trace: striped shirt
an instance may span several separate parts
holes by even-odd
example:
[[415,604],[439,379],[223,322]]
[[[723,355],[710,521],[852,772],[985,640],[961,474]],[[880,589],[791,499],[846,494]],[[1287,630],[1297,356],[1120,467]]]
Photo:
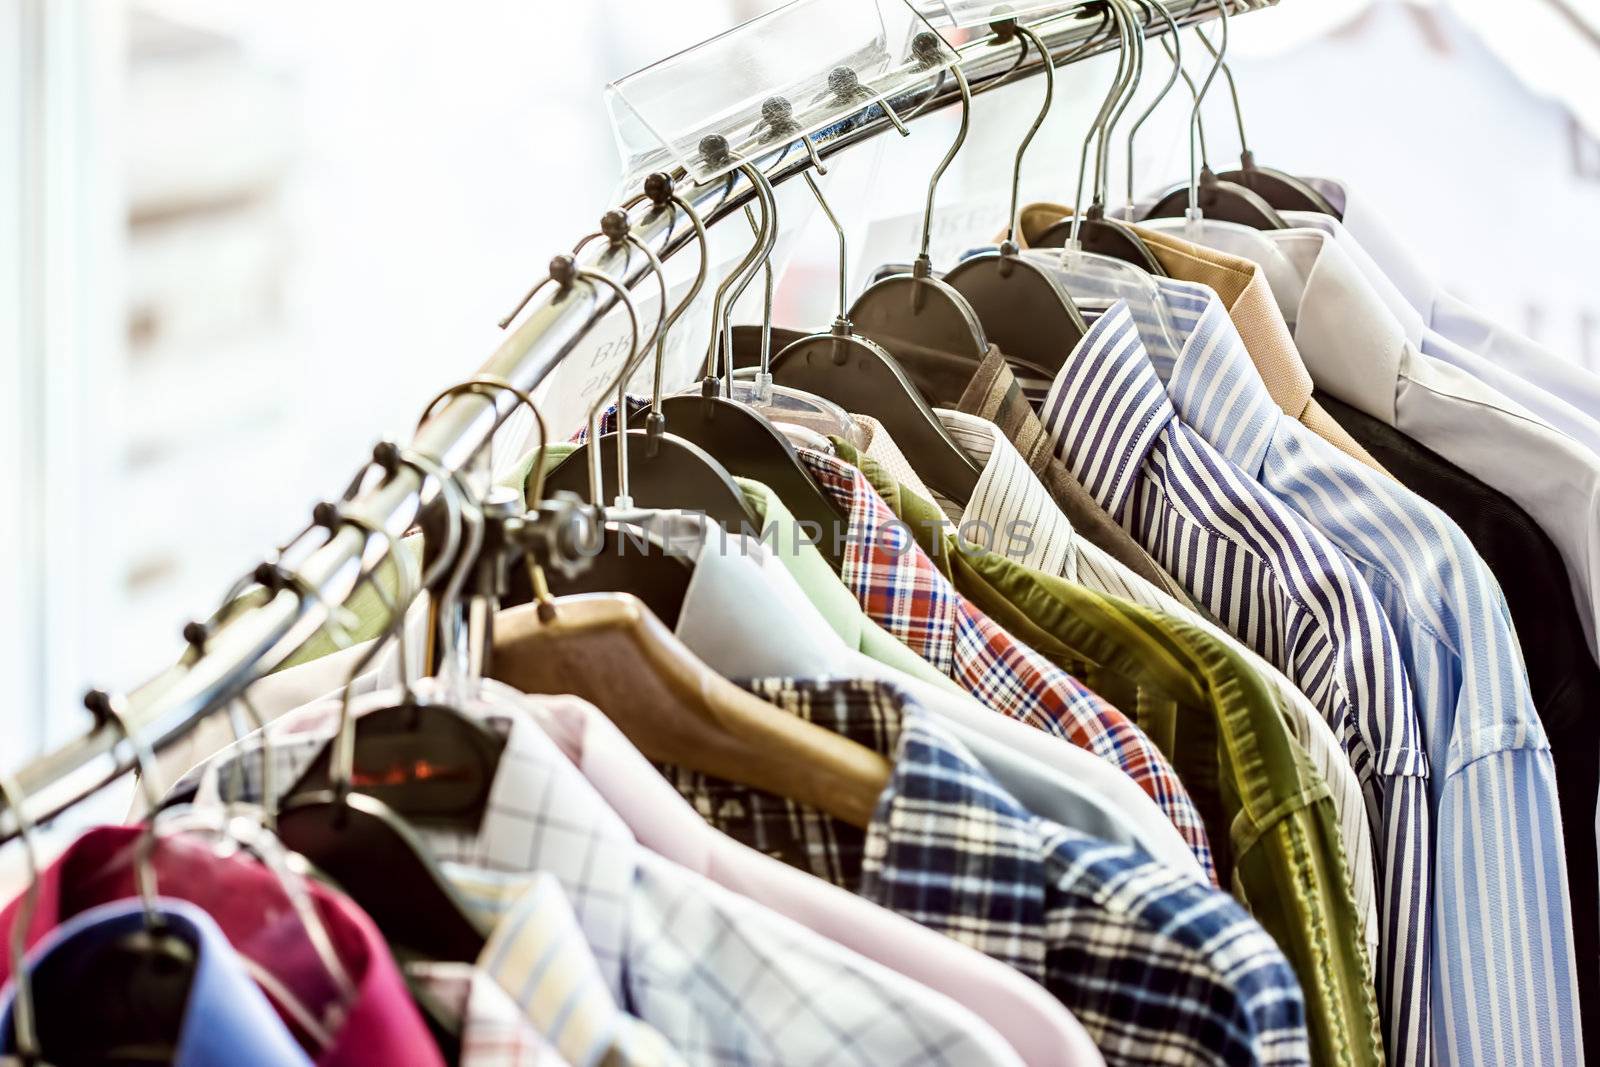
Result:
[[1084,484],[1202,603],[1268,660],[1277,664],[1321,710],[1338,733],[1366,795],[1370,819],[1381,835],[1379,992],[1390,1056],[1402,1064],[1425,1059],[1428,1014],[1432,831],[1428,792],[1429,765],[1396,637],[1373,592],[1336,547],[1226,460],[1179,419],[1145,351],[1126,303],[1119,301],[1097,319],[1051,388],[1041,415],[1058,453]]
[[1575,959],[1562,829],[1552,755],[1532,701],[1512,621],[1499,586],[1459,527],[1425,500],[1343,455],[1283,416],[1271,401],[1220,304],[1208,290],[1163,281],[1164,300],[1185,340],[1181,353],[1150,351],[1182,419],[1241,469],[1340,547],[1377,596],[1399,640],[1432,770],[1433,858],[1433,1055],[1439,1063],[1575,1062],[1579,1056]]
[[840,575],[869,617],[988,707],[1084,748],[1126,772],[1158,805],[1190,847],[1213,883],[1217,877],[1203,822],[1185,788],[1159,749],[1134,723],[1068,674],[1017,640],[959,595],[858,469],[833,456],[802,448],[797,454],[816,482],[849,518]]
[[964,508],[942,499],[939,503],[965,539],[1030,568],[1067,579],[1092,590],[1164,612],[1204,631],[1244,658],[1281,700],[1289,728],[1329,787],[1369,960],[1378,959],[1378,928],[1372,831],[1360,785],[1335,733],[1312,703],[1285,675],[1221,627],[1136,574],[1077,533],[1016,447],[994,423],[962,412],[939,409],[935,412],[952,436],[983,468],[971,499]]

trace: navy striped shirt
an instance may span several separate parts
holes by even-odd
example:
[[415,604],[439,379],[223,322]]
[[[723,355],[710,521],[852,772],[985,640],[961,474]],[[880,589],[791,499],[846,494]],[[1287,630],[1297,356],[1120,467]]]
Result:
[[1431,848],[1428,760],[1397,638],[1374,592],[1333,544],[1234,466],[1180,419],[1154,369],[1126,303],[1119,301],[1097,319],[1052,385],[1040,413],[1057,455],[1106,509],[1231,630],[1290,677],[1320,709],[1338,734],[1365,792],[1371,823],[1378,831],[1381,960],[1375,968],[1391,1057],[1406,1064],[1425,1051],[1429,1028]]

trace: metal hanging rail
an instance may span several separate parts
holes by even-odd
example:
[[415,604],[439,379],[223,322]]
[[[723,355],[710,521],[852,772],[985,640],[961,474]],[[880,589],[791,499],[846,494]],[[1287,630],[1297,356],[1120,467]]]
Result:
[[[415,468],[401,465],[340,509],[355,520],[334,530],[313,525],[277,554],[275,589],[255,589],[255,604],[240,608],[205,636],[203,654],[191,654],[119,699],[95,692],[86,701],[97,721],[87,733],[23,766],[14,777],[33,822],[42,823],[138,767],[136,745],[159,750],[238,697],[249,683],[279,665],[328,621],[331,606],[344,604],[364,571],[380,564],[391,542],[359,528],[383,529],[398,537],[418,519],[424,480]],[[617,298],[599,286],[577,281],[563,290],[547,287],[478,372],[531,392],[610,310]],[[409,447],[450,474],[467,473],[470,459],[482,451],[497,425],[518,403],[511,392],[498,394],[460,393],[449,398],[419,428]],[[1077,12],[1032,25],[1057,60],[1080,60],[1118,46],[1102,4],[1088,2]],[[1041,71],[1043,62],[1031,52],[1019,64],[1017,44],[988,36],[958,47],[960,65],[975,93]],[[681,168],[674,173],[679,191],[709,226],[734,214],[755,197],[752,185],[736,175],[692,187]],[[693,230],[647,200],[630,212],[634,235],[665,260],[693,241]],[[817,146],[823,159],[896,128],[880,108],[868,106]],[[579,263],[633,287],[651,271],[645,259],[595,241]],[[960,102],[952,78],[929,78],[930,85],[892,97],[893,109],[908,119]],[[1215,18],[1219,0],[1174,0],[1166,5],[1180,28]],[[765,159],[777,162],[767,176],[774,185],[796,178],[812,164],[808,154],[776,151]],[[0,799],[0,845],[17,834],[17,822]],[[1232,0],[1229,11],[1268,6],[1276,0]],[[1167,31],[1159,20],[1144,30],[1149,37]]]

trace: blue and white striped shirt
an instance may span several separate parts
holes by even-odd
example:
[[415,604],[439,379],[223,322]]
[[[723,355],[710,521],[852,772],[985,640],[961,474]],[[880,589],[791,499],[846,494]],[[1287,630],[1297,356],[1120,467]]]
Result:
[[1342,550],[1376,595],[1400,643],[1432,772],[1430,797],[1434,821],[1432,979],[1433,1054],[1438,1063],[1577,1062],[1581,1045],[1568,884],[1553,759],[1531,697],[1513,625],[1500,588],[1460,528],[1432,505],[1318,439],[1278,410],[1219,300],[1206,288],[1163,280],[1162,292],[1183,344],[1182,352],[1149,352],[1183,421]]
[[1227,460],[1181,420],[1155,372],[1126,303],[1119,301],[1096,320],[1051,387],[1041,414],[1057,454],[1101,504],[1232,631],[1288,675],[1320,709],[1338,734],[1365,792],[1372,824],[1381,833],[1379,994],[1390,1057],[1401,1064],[1427,1061],[1431,815],[1428,800],[1428,762],[1396,636],[1371,589],[1335,546]]

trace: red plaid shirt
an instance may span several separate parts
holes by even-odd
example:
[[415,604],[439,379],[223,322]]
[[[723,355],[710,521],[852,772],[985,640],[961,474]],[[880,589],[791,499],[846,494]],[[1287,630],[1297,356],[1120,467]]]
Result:
[[989,707],[1066,740],[1113,763],[1137,782],[1159,805],[1195,853],[1214,884],[1217,878],[1202,820],[1177,775],[1149,738],[1121,712],[1006,632],[957,593],[859,470],[837,458],[802,448],[798,454],[818,484],[848,515],[849,529],[843,552],[842,578],[874,621]]

